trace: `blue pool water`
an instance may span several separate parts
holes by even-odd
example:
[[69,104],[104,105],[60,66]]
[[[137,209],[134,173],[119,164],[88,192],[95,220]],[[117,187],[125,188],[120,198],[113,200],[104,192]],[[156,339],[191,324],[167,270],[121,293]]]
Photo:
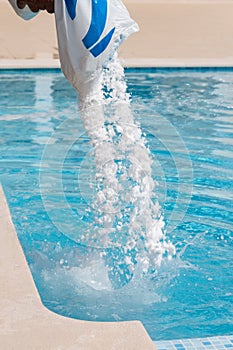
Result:
[[225,335],[233,332],[233,205],[233,70],[220,70],[130,69],[126,71],[128,89],[132,96],[132,108],[143,130],[153,157],[153,177],[158,183],[157,193],[159,202],[163,210],[168,237],[177,248],[177,257],[163,264],[156,274],[141,275],[137,270],[130,284],[112,291],[103,261],[97,258],[95,249],[76,241],[75,237],[81,234],[85,227],[85,208],[91,197],[91,190],[87,184],[94,172],[91,157],[91,148],[77,111],[76,94],[59,71],[0,71],[0,179],[7,197],[15,226],[43,302],[49,309],[67,316],[82,319],[104,321],[140,319],[154,340]]

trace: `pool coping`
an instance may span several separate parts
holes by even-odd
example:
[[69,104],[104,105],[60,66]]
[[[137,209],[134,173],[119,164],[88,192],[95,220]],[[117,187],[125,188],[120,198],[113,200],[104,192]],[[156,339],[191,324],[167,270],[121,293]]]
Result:
[[151,350],[157,349],[140,321],[120,322],[92,322],[77,320],[61,316],[50,311],[42,304],[40,297],[35,285],[11,218],[10,211],[1,184],[0,185],[0,286],[0,340],[1,348],[5,350],[14,350],[18,349],[31,350],[59,350],[72,350],[76,349],[83,350],[112,350],[116,349],[127,350]]
[[[232,57],[228,58],[204,58],[194,59],[182,58],[177,59],[171,58],[158,59],[154,58],[148,59],[139,58],[125,59],[121,59],[121,62],[124,67],[135,68],[156,67],[161,68],[184,67],[233,67],[233,58]],[[0,69],[38,69],[36,68],[45,69],[49,69],[53,68],[55,69],[60,68],[60,63],[59,59],[44,58],[40,59],[0,59]]]

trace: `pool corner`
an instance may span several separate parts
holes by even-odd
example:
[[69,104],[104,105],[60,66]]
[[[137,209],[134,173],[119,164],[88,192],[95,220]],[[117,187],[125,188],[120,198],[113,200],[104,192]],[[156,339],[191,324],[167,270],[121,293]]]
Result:
[[0,342],[4,350],[24,349],[43,350],[63,349],[96,350],[114,349],[129,350],[154,350],[155,346],[146,331],[141,322],[137,321],[127,322],[114,322],[110,323],[81,321],[67,318],[51,312],[43,306],[36,288],[33,279],[16,234],[4,193],[0,184],[0,282],[1,286],[0,293],[0,303],[1,309],[0,322],[1,326],[0,335]]

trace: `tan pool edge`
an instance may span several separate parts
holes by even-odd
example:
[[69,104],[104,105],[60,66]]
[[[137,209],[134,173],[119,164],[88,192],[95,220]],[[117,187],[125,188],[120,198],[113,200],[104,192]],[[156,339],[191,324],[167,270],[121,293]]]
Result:
[[[208,58],[190,59],[185,58],[183,59],[153,59],[133,58],[131,59],[121,59],[121,62],[124,67],[134,68],[132,67],[143,68],[149,67],[162,68],[168,68],[175,67],[173,68],[192,67],[233,67],[233,58],[213,59]],[[60,69],[60,61],[57,59],[14,59],[10,60],[0,59],[0,69],[56,69],[56,68]]]
[[17,237],[5,196],[2,188],[0,184],[0,299],[0,348],[4,350],[71,350],[109,350],[113,349],[122,350],[151,350],[156,348],[140,321],[110,323],[81,321],[67,318],[51,312],[43,306],[36,288],[22,249]]

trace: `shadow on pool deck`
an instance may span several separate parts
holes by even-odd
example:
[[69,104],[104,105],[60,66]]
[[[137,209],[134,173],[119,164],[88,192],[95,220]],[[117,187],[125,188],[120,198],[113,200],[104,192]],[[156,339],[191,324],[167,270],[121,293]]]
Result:
[[11,218],[7,203],[1,185],[0,188],[0,295],[0,349],[5,350],[69,350],[73,349],[82,350],[152,350],[156,348],[140,321],[124,322],[114,322],[110,323],[81,321],[67,318],[53,313],[47,309],[42,304],[24,255],[16,234]]

